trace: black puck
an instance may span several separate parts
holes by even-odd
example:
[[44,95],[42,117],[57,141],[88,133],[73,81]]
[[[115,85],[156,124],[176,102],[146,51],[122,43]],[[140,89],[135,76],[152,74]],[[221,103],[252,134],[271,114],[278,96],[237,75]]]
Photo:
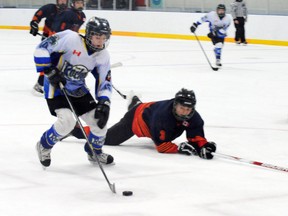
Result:
[[123,191],[122,194],[124,196],[132,196],[133,194],[133,192],[131,191]]

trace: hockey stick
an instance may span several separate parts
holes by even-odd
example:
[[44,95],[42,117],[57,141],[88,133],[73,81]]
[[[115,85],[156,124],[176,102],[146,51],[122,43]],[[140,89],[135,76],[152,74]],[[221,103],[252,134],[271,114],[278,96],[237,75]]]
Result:
[[[127,97],[127,95],[122,94],[112,83],[112,86],[123,99],[126,99]],[[118,62],[113,64],[112,63],[111,68],[115,68],[123,66],[124,65],[120,62]]]
[[124,65],[120,62],[118,62],[113,64],[112,63],[111,68],[115,68],[123,66]]
[[217,71],[218,71],[219,68],[215,67],[213,67],[208,57],[207,56],[206,52],[204,51],[203,47],[198,38],[198,37],[194,31],[194,34],[198,43],[204,54],[209,64],[212,69],[212,70]]
[[109,186],[110,190],[114,193],[116,193],[115,184],[116,183],[111,184],[105,172],[101,163],[100,162],[98,157],[93,150],[92,143],[91,145],[90,141],[89,141],[82,124],[76,113],[74,108],[69,98],[66,90],[63,84],[60,82],[59,84],[61,89],[64,94],[64,95],[68,102],[73,114],[76,119],[83,134],[89,146],[91,151],[94,158],[96,158],[96,159],[101,171],[103,174]]
[[261,162],[249,160],[241,158],[234,156],[214,152],[213,155],[222,158],[232,160],[244,163],[250,164],[267,168],[277,170],[279,171],[288,172],[288,168],[286,168],[274,165]]
[[123,94],[117,89],[116,89],[114,85],[112,83],[112,88],[113,86],[114,90],[116,90],[119,95],[124,99],[127,99],[127,95]]
[[37,36],[38,35],[45,39],[48,37],[42,34],[37,32]]

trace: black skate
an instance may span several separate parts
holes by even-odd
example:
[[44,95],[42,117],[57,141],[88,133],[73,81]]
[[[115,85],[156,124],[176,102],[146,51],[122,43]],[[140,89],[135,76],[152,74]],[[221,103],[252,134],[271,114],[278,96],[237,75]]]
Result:
[[39,93],[42,94],[44,93],[43,88],[43,86],[42,86],[37,82],[33,87],[34,90]]
[[132,109],[133,107],[140,103],[141,103],[141,101],[137,95],[135,95],[133,91],[131,91],[128,97],[128,110]]

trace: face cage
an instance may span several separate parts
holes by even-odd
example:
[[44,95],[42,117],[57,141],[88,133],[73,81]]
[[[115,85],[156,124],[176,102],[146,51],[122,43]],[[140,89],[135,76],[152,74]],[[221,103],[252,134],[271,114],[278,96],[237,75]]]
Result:
[[[95,52],[98,52],[103,50],[109,46],[110,38],[110,34],[102,34],[96,33],[92,31],[91,31],[89,35],[87,36],[86,37],[86,44],[89,48],[91,50]],[[105,35],[106,37],[106,39],[104,43],[102,48],[94,47],[91,41],[92,36],[94,36],[95,35],[100,35],[98,36]]]
[[[217,16],[218,14],[219,18],[223,18],[225,16],[226,12],[225,9],[223,13],[220,13],[218,12],[219,10],[218,8],[217,12]],[[224,10],[222,9],[220,9],[220,10]]]
[[67,3],[58,4],[58,0],[56,5],[59,11],[61,12],[65,10],[68,6],[68,0]]
[[176,120],[181,121],[189,121],[187,120],[191,119],[195,112],[195,106],[192,107],[192,109],[191,113],[187,114],[189,115],[181,116],[176,113],[176,105],[179,103],[174,103],[173,106],[173,114],[176,119]]
[[75,3],[77,0],[76,1],[72,1],[72,3],[70,5],[73,9],[80,12],[84,10],[85,2],[86,1],[82,0],[83,4],[83,7],[80,7],[76,9],[75,7]]

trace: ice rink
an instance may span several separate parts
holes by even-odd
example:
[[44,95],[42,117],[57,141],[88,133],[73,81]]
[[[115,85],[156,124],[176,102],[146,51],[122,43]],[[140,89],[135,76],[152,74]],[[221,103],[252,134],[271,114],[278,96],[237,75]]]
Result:
[[[45,101],[42,97],[32,94],[32,88],[37,79],[33,58],[34,47],[40,42],[40,38],[31,36],[28,31],[0,30],[0,92],[1,96],[0,129],[1,144],[0,153],[0,216],[184,216],[255,216],[288,215],[288,173],[232,161],[217,157],[210,161],[176,154],[158,154],[150,139],[134,137],[120,146],[114,147],[110,146],[104,147],[104,151],[113,155],[116,163],[114,166],[103,166],[110,181],[116,185],[117,194],[112,194],[99,168],[89,164],[83,148],[84,141],[70,138],[56,144],[52,152],[52,164],[45,172],[39,163],[35,148],[36,143],[44,131],[48,129],[56,119],[50,115]],[[126,95],[131,89],[142,95],[142,101],[152,101],[172,98],[178,90],[184,87],[195,90],[197,101],[197,109],[205,122],[205,132],[208,140],[216,142],[218,152],[267,163],[288,168],[288,47],[266,46],[259,45],[237,46],[233,44],[225,44],[222,58],[223,68],[216,72],[211,70],[199,46],[196,41],[124,37],[112,36],[109,47],[112,63],[122,62],[123,66],[112,70],[113,85]],[[112,99],[111,113],[108,125],[113,125],[123,116],[127,108],[127,103],[115,90]],[[204,48],[213,64],[215,64],[211,42],[202,42]],[[134,196],[128,197],[121,196],[123,190],[130,190],[134,192]],[[94,89],[94,81],[91,75],[87,77],[87,85]],[[185,141],[185,133],[176,142]]]

